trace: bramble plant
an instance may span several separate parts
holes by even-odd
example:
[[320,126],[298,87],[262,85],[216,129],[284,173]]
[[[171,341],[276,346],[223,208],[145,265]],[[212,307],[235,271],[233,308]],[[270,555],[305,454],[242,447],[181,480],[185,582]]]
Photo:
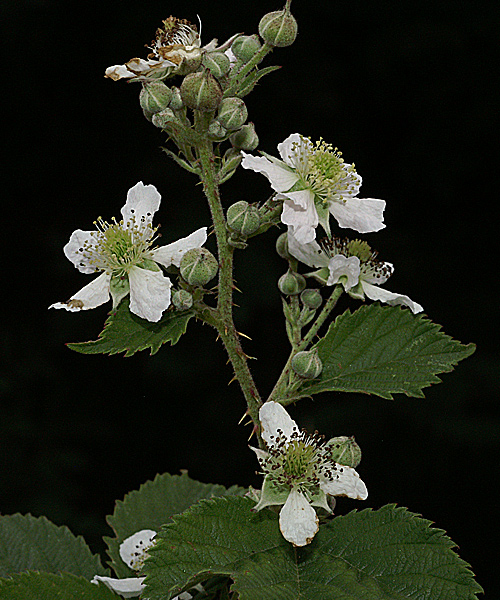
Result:
[[[165,344],[175,345],[194,318],[214,328],[224,346],[245,400],[244,415],[252,425],[252,449],[263,477],[261,489],[201,483],[186,475],[160,475],[118,501],[108,522],[115,534],[107,539],[109,567],[90,551],[83,539],[41,517],[16,515],[0,517],[0,596],[3,600],[60,599],[110,600],[114,598],[256,600],[404,600],[472,600],[483,590],[444,532],[416,514],[393,504],[334,516],[336,495],[364,501],[369,493],[362,479],[361,450],[354,438],[343,435],[330,439],[301,430],[284,408],[321,392],[361,392],[392,400],[394,394],[423,397],[423,390],[475,350],[454,340],[423,314],[423,307],[405,295],[385,289],[393,270],[359,235],[384,229],[385,200],[359,197],[362,178],[331,143],[294,132],[278,144],[278,157],[259,150],[258,129],[250,120],[244,99],[261,79],[279,67],[260,65],[273,49],[287,47],[297,39],[297,25],[288,0],[284,8],[263,16],[256,35],[236,34],[220,46],[215,39],[203,46],[197,26],[172,16],[164,20],[146,56],[107,68],[106,78],[140,84],[139,104],[147,120],[166,135],[165,155],[201,181],[212,221],[194,233],[187,222],[184,238],[159,245],[154,216],[160,209],[160,194],[153,184],[139,182],[129,190],[120,220],[97,218],[94,230],[75,230],[63,252],[79,271],[94,278],[68,300],[50,307],[75,312],[96,308],[111,300],[113,304],[103,330],[96,341],[68,344],[82,354],[156,352]],[[265,399],[256,387],[233,317],[233,262],[241,251],[250,252],[261,234],[276,236],[276,250],[286,266],[275,291],[281,295],[290,352],[275,386]],[[241,166],[267,177],[272,193],[264,202],[254,197],[236,201],[221,200],[220,188]],[[335,316],[335,306],[344,292],[363,305]],[[204,247],[209,229],[216,238],[217,256]]]

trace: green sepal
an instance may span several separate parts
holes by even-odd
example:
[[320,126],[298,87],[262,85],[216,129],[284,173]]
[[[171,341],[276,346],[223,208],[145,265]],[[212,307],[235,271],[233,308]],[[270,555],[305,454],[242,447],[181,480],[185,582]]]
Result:
[[326,233],[329,238],[331,238],[330,222],[330,213],[328,207],[324,205],[322,201],[316,201],[315,203],[316,211],[318,215],[319,224],[320,224]]
[[310,502],[311,505],[325,509],[328,512],[332,512],[332,510],[328,503],[327,496],[325,492],[319,488],[312,496]]
[[126,276],[112,276],[110,282],[110,292],[113,302],[113,309],[116,309],[122,300],[128,295],[130,291],[130,287],[129,278]]
[[360,447],[355,441],[354,437],[341,436],[339,437],[332,438],[326,442],[325,447],[329,448],[330,452],[330,459],[337,463],[354,468],[358,466],[361,460],[362,453]]
[[258,511],[267,506],[278,505],[284,505],[290,493],[290,488],[278,486],[273,482],[271,475],[267,474],[264,478],[259,503],[255,505],[254,510]]

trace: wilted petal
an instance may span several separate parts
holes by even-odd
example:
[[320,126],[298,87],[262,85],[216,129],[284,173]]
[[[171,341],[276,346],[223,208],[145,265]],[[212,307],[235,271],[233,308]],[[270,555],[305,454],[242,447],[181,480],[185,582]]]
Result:
[[156,262],[166,267],[173,265],[179,267],[183,255],[189,250],[195,248],[199,248],[206,242],[207,236],[207,227],[203,227],[188,236],[168,245],[160,247],[152,252],[153,258]]
[[328,266],[329,260],[327,256],[316,241],[314,241],[304,244],[300,243],[289,229],[288,236],[288,249],[291,255],[292,255],[303,263],[313,267],[319,267],[319,268]]
[[308,153],[312,146],[311,141],[297,133],[293,133],[281,143],[277,145],[281,158],[286,164],[302,173],[307,172],[308,160]]
[[80,250],[84,248],[85,245],[91,245],[97,233],[96,231],[91,231],[76,230],[72,234],[68,243],[64,246],[63,251],[65,255],[75,266],[80,272],[88,274],[95,273],[96,268],[89,263],[89,259],[83,256]]
[[121,211],[125,225],[133,218],[138,222],[151,223],[153,218],[154,213],[158,210],[161,200],[161,196],[154,185],[144,185],[142,181],[129,189],[126,203]]
[[327,281],[327,285],[334,285],[339,282],[340,278],[347,277],[347,281],[343,283],[344,289],[347,291],[358,284],[360,272],[360,261],[358,257],[354,256],[349,257],[339,254],[331,258],[328,264],[329,272],[329,276]]
[[78,312],[82,310],[89,310],[101,305],[108,301],[110,297],[110,281],[111,277],[108,273],[103,273],[73,296],[66,302],[59,302],[52,305],[48,308],[65,309],[72,312]]
[[126,78],[130,78],[135,76],[135,74],[128,70],[127,65],[115,65],[107,68],[105,72],[105,77],[110,78],[115,81]]
[[350,467],[336,464],[336,468],[331,471],[334,480],[326,479],[320,482],[320,488],[326,493],[333,496],[347,496],[354,499],[363,500],[367,498],[368,494],[366,486],[354,469]]
[[301,492],[292,488],[286,502],[280,512],[279,521],[280,529],[285,539],[290,542],[295,546],[304,546],[310,543],[319,529],[319,521],[315,511]]
[[281,218],[282,223],[286,224],[291,228],[292,234],[301,244],[305,244],[314,240],[316,236],[315,229],[319,222],[319,217],[314,202],[314,194],[309,190],[303,190],[284,194],[285,198]]
[[367,297],[373,300],[377,300],[390,305],[404,305],[410,308],[413,313],[415,314],[423,311],[423,307],[419,304],[411,300],[408,296],[391,292],[363,281],[362,282],[362,287]]
[[267,158],[263,157],[256,157],[242,152],[243,159],[241,164],[243,168],[250,169],[256,172],[263,173],[269,180],[273,189],[278,192],[283,192],[292,188],[299,178],[297,174],[283,164],[283,166],[271,161]]
[[298,431],[298,427],[282,405],[274,401],[270,401],[263,404],[259,412],[259,417],[262,427],[262,437],[268,446],[273,446],[279,429],[288,440],[294,431]]
[[170,295],[171,281],[160,271],[152,271],[135,266],[129,271],[130,293],[130,311],[138,316],[151,322],[156,322],[160,320],[163,312],[170,304]]
[[157,532],[153,530],[146,529],[137,532],[131,536],[127,538],[120,544],[119,551],[120,556],[127,566],[137,571],[141,568],[145,558],[147,550],[154,544],[154,538]]
[[343,202],[338,202],[334,201],[330,203],[329,208],[330,212],[336,219],[341,228],[350,228],[361,233],[365,233],[378,231],[384,228],[383,218],[383,214],[385,207],[385,201],[378,199],[368,199],[348,198]]
[[113,591],[125,598],[138,597],[145,587],[143,584],[145,577],[138,577],[119,579],[96,575],[92,580],[92,583],[98,584],[100,581]]

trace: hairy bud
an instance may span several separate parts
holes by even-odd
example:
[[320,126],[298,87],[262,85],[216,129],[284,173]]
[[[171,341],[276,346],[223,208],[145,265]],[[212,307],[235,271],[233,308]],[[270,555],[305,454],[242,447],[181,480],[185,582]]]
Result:
[[217,119],[227,130],[235,130],[240,128],[245,122],[248,116],[248,112],[244,101],[236,97],[224,98],[219,106]]
[[310,288],[303,290],[300,297],[304,306],[313,310],[317,310],[321,306],[322,302],[322,297],[320,292],[315,289]]
[[180,263],[180,273],[184,280],[189,284],[195,286],[203,286],[209,282],[216,275],[218,268],[218,264],[216,259],[206,248],[194,248],[185,252]]
[[285,274],[281,276],[278,282],[278,286],[281,292],[285,295],[295,295],[299,294],[304,290],[306,286],[306,282],[305,278],[301,275],[290,270],[288,270]]
[[295,19],[286,6],[283,10],[269,13],[262,18],[259,24],[259,33],[263,40],[270,45],[276,47],[285,47],[291,45],[296,39],[298,27]]
[[204,54],[202,64],[211,72],[214,77],[218,78],[222,77],[228,73],[230,69],[230,60],[226,54],[222,52],[210,52]]
[[222,99],[222,91],[220,85],[210,72],[205,71],[192,73],[186,76],[183,81],[180,88],[180,93],[184,104],[190,108],[202,111],[213,111],[217,108]]
[[244,63],[248,62],[260,49],[261,47],[260,41],[259,41],[257,36],[250,36],[242,35],[235,39],[232,44],[231,49],[235,56]]
[[249,123],[244,125],[238,130],[233,134],[229,138],[231,143],[235,148],[247,151],[251,151],[256,149],[259,144],[259,139],[255,131],[254,123]]
[[154,82],[150,82],[143,84],[139,98],[140,104],[145,113],[153,114],[159,112],[168,106],[172,97],[172,91],[163,83],[159,81]]
[[227,209],[227,222],[230,229],[240,234],[244,237],[247,237],[259,229],[260,225],[260,215],[257,207],[250,205],[245,201],[238,201]]
[[193,296],[186,290],[181,289],[174,292],[172,296],[172,302],[176,309],[182,311],[189,310],[193,305]]
[[319,357],[316,348],[312,350],[299,352],[292,358],[291,365],[294,372],[301,377],[305,379],[313,379],[318,377],[322,370],[322,363]]

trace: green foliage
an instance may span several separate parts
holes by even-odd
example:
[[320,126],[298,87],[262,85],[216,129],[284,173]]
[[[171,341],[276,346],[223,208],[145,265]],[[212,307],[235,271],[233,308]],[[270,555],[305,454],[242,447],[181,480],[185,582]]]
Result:
[[353,313],[348,310],[341,315],[331,324],[327,333],[316,345],[323,367],[321,375],[313,381],[304,383],[293,397],[301,397],[327,391],[344,391],[370,393],[392,400],[394,393],[401,393],[414,397],[423,397],[422,388],[441,381],[435,374],[451,371],[454,365],[474,352],[474,344],[463,345],[442,332],[440,327],[421,315],[416,315],[401,307],[372,304],[360,308]]
[[108,588],[101,584],[97,585],[83,578],[67,573],[59,574],[30,572],[18,574],[8,579],[0,579],[0,599],[5,600],[118,600],[118,596]]
[[177,517],[158,534],[159,542],[150,552],[145,568],[147,574],[145,595],[151,600],[170,599],[182,590],[216,575],[230,576],[233,580],[233,591],[237,592],[239,600],[344,600],[352,599],[375,600],[473,600],[482,589],[475,581],[466,563],[452,551],[453,544],[442,530],[431,528],[429,522],[403,508],[389,505],[375,511],[369,509],[334,518],[322,525],[311,545],[296,549],[281,536],[276,512],[267,509],[257,512],[251,511],[255,504],[250,499],[234,496],[203,501]]
[[163,525],[171,521],[171,517],[184,511],[201,499],[228,495],[241,494],[246,490],[235,485],[228,489],[221,485],[201,483],[192,479],[185,473],[179,476],[167,474],[157,475],[153,481],[148,481],[137,490],[133,491],[126,495],[123,501],[117,501],[113,515],[107,517],[107,521],[115,533],[115,538],[104,538],[108,545],[108,554],[112,560],[111,565],[119,578],[134,576],[133,572],[121,559],[119,555],[119,547],[122,541],[138,531],[145,529],[159,531]]
[[188,322],[195,314],[191,311],[178,312],[174,311],[167,311],[159,321],[155,323],[142,319],[129,311],[128,299],[124,299],[119,305],[117,309],[112,311],[107,319],[103,330],[97,340],[80,343],[70,343],[66,345],[71,349],[86,354],[115,354],[124,352],[126,357],[130,356],[139,351],[149,349],[151,354],[155,354],[164,343],[168,342],[172,345],[176,344],[180,338],[186,331]]
[[0,577],[25,571],[33,570],[51,573],[57,573],[63,571],[91,580],[95,574],[108,575],[107,570],[103,568],[100,559],[97,555],[93,555],[81,536],[75,537],[67,527],[57,526],[43,517],[16,514],[9,516],[0,516]]

